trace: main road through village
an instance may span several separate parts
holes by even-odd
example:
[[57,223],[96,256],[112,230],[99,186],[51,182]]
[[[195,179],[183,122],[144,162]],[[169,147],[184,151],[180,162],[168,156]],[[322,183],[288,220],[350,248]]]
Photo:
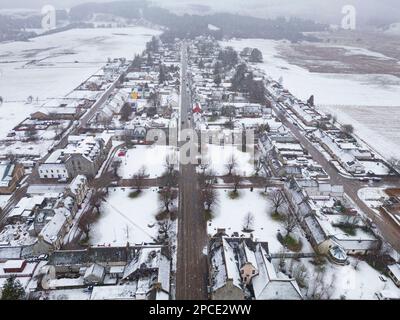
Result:
[[[200,192],[196,176],[196,168],[194,164],[181,165],[179,185],[180,189],[179,206],[178,255],[177,266],[177,285],[176,298],[182,300],[186,299],[195,300],[207,299],[207,261],[203,251],[207,243],[206,221],[202,212],[199,196]],[[292,131],[294,135],[307,149],[310,153],[324,168],[331,178],[331,183],[343,185],[345,191],[360,209],[364,211],[377,225],[385,237],[396,250],[400,250],[399,240],[400,236],[400,231],[388,218],[377,215],[358,197],[358,191],[365,186],[360,181],[342,176],[304,135],[300,130],[289,121],[282,111],[274,108],[275,112],[283,123]],[[182,52],[181,102],[181,130],[190,129],[192,124],[188,115],[192,105],[189,80],[187,74],[187,50],[184,44]],[[179,138],[180,145],[186,142],[186,135]],[[185,156],[186,149],[181,148],[180,158]],[[380,184],[393,182],[388,178]]]
[[[208,298],[207,289],[207,282],[208,276],[206,255],[204,255],[204,249],[207,244],[207,238],[206,223],[200,201],[200,193],[198,181],[196,175],[196,164],[182,164],[182,160],[180,164],[179,193],[178,240],[177,271],[177,279],[176,298],[180,300],[204,300]],[[192,102],[189,88],[190,86],[187,74],[187,47],[184,43],[182,51],[181,90],[181,100],[180,104],[181,112],[181,123],[180,127],[181,131],[192,127],[191,119],[188,115],[192,108]],[[186,142],[186,136],[179,134],[179,146]],[[180,159],[187,156],[185,149],[181,147],[180,152]]]

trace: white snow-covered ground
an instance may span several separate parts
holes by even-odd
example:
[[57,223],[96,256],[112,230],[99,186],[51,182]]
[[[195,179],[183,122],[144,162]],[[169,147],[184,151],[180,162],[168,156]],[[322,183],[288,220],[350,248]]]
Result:
[[12,195],[0,195],[0,207],[2,210],[7,203],[11,196]]
[[254,173],[254,160],[251,152],[243,152],[235,146],[231,145],[222,146],[210,144],[207,144],[207,148],[202,151],[202,158],[205,162],[210,164],[210,168],[216,171],[217,175],[221,175],[220,176],[228,174],[228,170],[226,167],[227,163],[229,163],[233,156],[236,161],[237,165],[235,171],[239,174],[243,176],[252,176]]
[[[333,287],[331,299],[341,299],[342,296],[349,300],[376,300],[375,293],[387,290],[397,293],[400,298],[400,290],[389,278],[386,283],[379,279],[380,273],[363,261],[359,261],[357,271],[354,266],[357,261],[353,258],[349,258],[350,264],[345,266],[340,266],[327,262],[324,266],[325,270],[324,272],[323,283],[329,286],[333,282]],[[316,273],[315,266],[311,265],[310,260],[301,260],[307,267],[309,274],[310,287],[311,287],[316,277]]]
[[[261,195],[261,190],[255,190],[252,192],[249,190],[239,190],[240,197],[234,200],[230,199],[228,195],[229,190],[218,189],[218,203],[213,209],[213,219],[208,222],[208,231],[209,235],[213,235],[221,228],[225,228],[228,235],[232,235],[235,231],[242,235],[249,236],[249,234],[242,232],[245,217],[249,212],[253,214],[254,218],[253,232],[252,233],[255,239],[261,241],[267,241],[271,253],[278,253],[284,248],[277,238],[277,234],[280,230],[283,234],[285,231],[282,223],[271,218],[271,212],[272,208],[271,203],[266,196]],[[300,230],[296,229],[293,234],[302,241],[303,247],[301,251],[309,253],[314,252],[311,246],[302,234]]]
[[95,246],[98,245],[124,246],[128,241],[131,245],[144,242],[151,243],[155,241],[151,238],[156,238],[158,233],[157,223],[155,217],[160,210],[160,206],[158,197],[157,188],[143,190],[141,195],[137,199],[132,199],[128,196],[131,191],[129,188],[110,188],[107,203],[103,203],[101,209],[101,215],[98,221],[94,224],[90,233],[90,244]]
[[368,187],[359,190],[358,193],[359,198],[370,207],[370,208],[375,209],[379,207],[384,203],[382,202],[390,197],[384,192],[385,188],[378,188]]
[[29,225],[22,223],[18,223],[16,224],[12,224],[6,225],[0,234],[0,242],[4,243],[8,243],[12,246],[30,245],[36,242],[36,237],[32,237],[29,233],[28,229]]
[[39,106],[24,104],[29,95],[39,99],[39,104],[47,98],[64,96],[96,72],[106,63],[108,58],[125,57],[130,60],[136,54],[141,52],[152,35],[157,35],[160,31],[137,27],[119,29],[75,29],[46,36],[39,37],[25,42],[13,42],[0,44],[0,95],[6,101],[0,107],[0,119],[1,123],[0,138],[4,137],[5,133],[38,108]]
[[46,292],[46,296],[48,300],[90,300],[91,293],[84,289],[79,288],[81,289],[72,289],[54,290],[50,290]]
[[[235,40],[227,42],[222,42],[222,45],[229,45],[240,51],[246,47],[256,47],[262,51],[264,58],[264,63],[257,65],[276,81],[282,76],[284,86],[300,99],[307,100],[313,93],[317,104],[325,111],[337,116],[339,122],[352,123],[357,134],[383,155],[388,157],[393,156],[400,157],[400,149],[396,147],[400,142],[400,104],[399,100],[400,94],[400,79],[390,75],[376,75],[326,74],[312,73],[304,68],[292,64],[279,54],[278,47],[286,44],[281,41],[253,39]],[[350,54],[362,54],[377,57],[382,57],[379,53],[363,50],[352,47],[348,49]]]
[[176,151],[174,151],[174,147],[168,146],[151,145],[151,146],[138,145],[134,148],[128,150],[125,156],[119,157],[122,161],[122,163],[118,173],[121,178],[125,179],[129,179],[133,177],[142,167],[146,167],[146,172],[150,178],[154,178],[162,176],[166,169],[166,158],[168,157],[175,160],[177,162],[178,160]]

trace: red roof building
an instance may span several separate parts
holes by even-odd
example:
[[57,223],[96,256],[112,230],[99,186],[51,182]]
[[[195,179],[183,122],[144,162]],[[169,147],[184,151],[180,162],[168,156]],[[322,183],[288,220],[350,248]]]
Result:
[[200,105],[201,104],[197,103],[193,106],[193,113],[201,113],[202,110]]

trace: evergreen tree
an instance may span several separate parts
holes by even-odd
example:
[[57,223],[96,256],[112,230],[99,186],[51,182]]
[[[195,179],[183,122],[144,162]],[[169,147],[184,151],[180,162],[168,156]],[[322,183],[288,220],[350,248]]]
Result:
[[128,121],[133,112],[131,105],[129,103],[125,103],[121,109],[120,114],[120,120],[123,121]]
[[142,59],[140,55],[135,55],[134,59],[132,63],[132,67],[135,69],[139,69],[140,68],[142,63]]
[[147,66],[153,66],[154,62],[153,63],[153,59],[150,53],[149,55],[148,53],[147,58],[147,63],[146,61]]
[[166,71],[165,65],[161,65],[159,69],[159,84],[162,84],[167,80]]
[[262,52],[258,49],[256,48],[252,50],[249,60],[250,62],[259,63],[263,62],[263,57]]
[[4,300],[21,300],[25,298],[25,291],[22,286],[19,280],[16,280],[15,277],[9,277],[3,286],[2,291],[2,295],[1,299]]
[[237,52],[232,47],[228,47],[225,49],[220,51],[218,56],[218,60],[221,61],[223,67],[226,68],[230,69],[237,65],[239,61]]
[[199,64],[198,62],[198,66],[200,69],[204,69],[204,67],[205,67],[203,59],[200,59]]
[[311,95],[309,99],[307,100],[307,104],[312,107],[314,107],[314,95]]
[[221,86],[220,85],[222,81],[221,77],[219,74],[215,76],[214,78],[214,82],[217,86]]
[[263,83],[259,81],[252,81],[249,86],[249,96],[250,102],[254,103],[258,103],[264,105],[266,102],[266,92],[265,87]]

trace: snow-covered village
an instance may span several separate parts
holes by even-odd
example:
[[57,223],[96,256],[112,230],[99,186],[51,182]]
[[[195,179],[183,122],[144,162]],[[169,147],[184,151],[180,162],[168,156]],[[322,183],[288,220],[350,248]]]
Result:
[[[272,36],[230,31],[230,23],[250,28],[251,18],[240,17],[235,21],[197,16],[177,16],[186,19],[200,20],[184,31],[179,22],[159,22],[146,4],[140,17],[119,14],[105,6],[89,7],[74,7],[53,31],[44,32],[26,29],[15,38],[0,38],[0,293],[1,299],[48,300],[395,300],[400,298],[400,131],[398,120],[400,112],[400,33],[394,28],[385,34],[393,50],[377,51],[359,34],[359,47],[349,40],[345,30],[327,29],[318,23],[300,24],[299,39]],[[0,11],[0,17],[24,16],[21,12]],[[68,25],[68,20],[92,11],[96,13]],[[318,55],[328,51],[331,55],[322,62]],[[205,29],[198,32],[195,26],[206,22]],[[378,69],[366,72],[365,63]],[[275,23],[291,24],[278,18]],[[329,71],[322,71],[324,61]]]

